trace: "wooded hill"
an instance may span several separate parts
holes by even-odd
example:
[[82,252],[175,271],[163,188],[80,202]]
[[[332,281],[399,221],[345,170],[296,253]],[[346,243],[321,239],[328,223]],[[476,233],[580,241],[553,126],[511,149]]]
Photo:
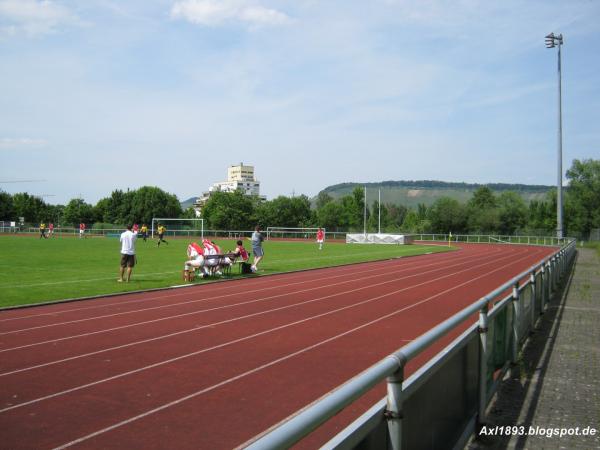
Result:
[[483,184],[448,182],[429,180],[419,181],[387,181],[376,183],[343,183],[326,187],[323,191],[335,199],[351,194],[355,187],[367,187],[367,204],[371,204],[378,199],[378,192],[380,188],[382,205],[386,203],[411,207],[415,207],[419,204],[431,205],[441,197],[449,197],[465,204],[477,189],[486,186],[496,194],[508,191],[516,192],[528,203],[534,200],[544,201],[547,192],[556,188],[552,186],[496,183]]

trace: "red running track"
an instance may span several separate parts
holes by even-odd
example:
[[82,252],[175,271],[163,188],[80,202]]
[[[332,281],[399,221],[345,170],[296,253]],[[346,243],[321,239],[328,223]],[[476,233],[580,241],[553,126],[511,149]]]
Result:
[[[506,281],[553,253],[550,248],[475,244],[462,246],[459,251],[198,286],[0,312],[0,447],[9,449],[94,448],[131,448],[226,449],[240,446],[357,374]],[[385,394],[381,386],[300,445],[307,448],[317,446]],[[433,348],[408,367],[409,373],[435,353]],[[437,344],[436,352],[459,332]]]

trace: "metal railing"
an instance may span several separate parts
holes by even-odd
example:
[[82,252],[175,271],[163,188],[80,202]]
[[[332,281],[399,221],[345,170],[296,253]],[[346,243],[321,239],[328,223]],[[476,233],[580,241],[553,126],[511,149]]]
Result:
[[[325,397],[248,446],[251,450],[282,449],[292,446],[382,381],[387,379],[387,398],[378,403],[323,447],[329,449],[376,448],[402,449],[407,448],[460,448],[475,430],[476,424],[484,422],[486,408],[504,374],[517,360],[519,348],[526,337],[534,328],[539,316],[546,308],[551,296],[558,288],[560,280],[568,272],[576,252],[576,241],[570,240],[551,256],[521,273],[346,383]],[[404,374],[406,364],[477,313],[480,321],[471,325],[456,339],[405,381]]]
[[551,236],[544,236],[518,235],[514,236],[510,235],[484,235],[462,234],[411,234],[414,240],[425,241],[434,241],[462,243],[497,243],[520,244],[532,245],[555,246],[563,246],[570,242],[573,238],[559,238]]

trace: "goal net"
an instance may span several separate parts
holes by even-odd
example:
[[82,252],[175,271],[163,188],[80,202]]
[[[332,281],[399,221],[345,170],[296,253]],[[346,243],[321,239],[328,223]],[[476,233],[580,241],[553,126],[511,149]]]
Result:
[[[267,227],[267,239],[295,239],[312,240],[316,240],[316,234],[319,228],[301,228],[279,227]],[[326,228],[321,229],[326,233]]]
[[202,238],[204,237],[204,219],[196,218],[191,219],[173,218],[153,218],[151,225],[151,237],[154,238],[158,233],[159,226],[163,225],[166,229],[165,236],[187,236],[191,237],[194,236]]

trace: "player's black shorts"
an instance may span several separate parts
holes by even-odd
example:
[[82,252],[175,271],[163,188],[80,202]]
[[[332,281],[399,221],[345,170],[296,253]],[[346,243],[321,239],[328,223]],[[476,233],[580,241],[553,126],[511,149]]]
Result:
[[135,265],[135,255],[122,254],[121,257],[121,267],[129,267],[133,268]]

